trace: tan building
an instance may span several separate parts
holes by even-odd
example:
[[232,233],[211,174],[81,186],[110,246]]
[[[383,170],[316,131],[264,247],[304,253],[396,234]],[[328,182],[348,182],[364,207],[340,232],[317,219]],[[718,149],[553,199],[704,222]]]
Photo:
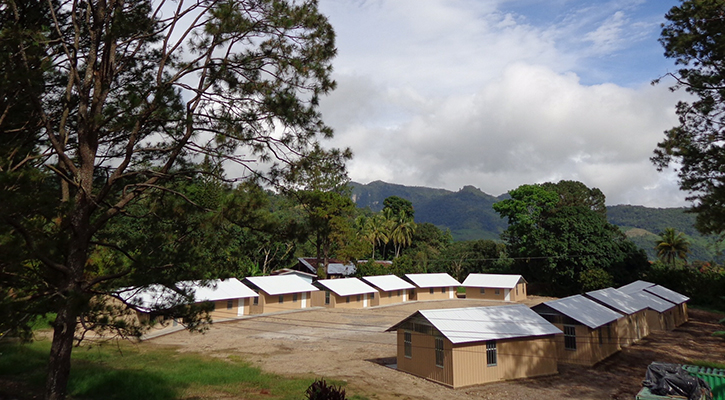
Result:
[[507,274],[481,274],[471,273],[467,277],[461,285],[464,287],[467,299],[476,299],[495,300],[511,302],[522,301],[527,298],[527,282],[521,275]]
[[259,314],[302,309],[312,307],[312,293],[317,292],[318,289],[298,276],[292,275],[276,275],[274,276],[264,276],[248,277],[244,279],[244,282],[259,295],[251,304],[250,309],[250,314]]
[[640,301],[614,288],[608,288],[599,290],[587,292],[585,296],[625,316],[617,321],[619,342],[620,346],[624,347],[636,342],[649,335],[650,331],[647,319],[647,305]]
[[372,301],[377,299],[377,290],[361,280],[357,278],[340,278],[336,279],[317,280],[313,285],[321,290],[313,294],[313,305],[331,308],[366,308],[372,306]]
[[559,362],[579,365],[592,366],[620,350],[617,321],[624,316],[590,299],[580,295],[576,295],[543,303],[531,308],[537,313],[563,331],[564,335],[557,337],[557,358]]
[[675,304],[674,317],[675,325],[679,326],[688,321],[688,314],[687,303],[689,298],[679,293],[660,285],[655,285],[644,289],[644,291],[655,295],[665,300]]
[[[226,280],[214,280],[206,282],[198,281],[185,281],[176,283],[177,289],[186,293],[193,294],[196,303],[212,303],[210,314],[212,322],[216,322],[236,318],[250,314],[250,304],[258,297],[255,292],[234,277]],[[153,285],[148,287],[124,291],[120,296],[124,301],[134,304],[139,311],[137,316],[139,321],[147,322],[153,319],[153,310],[158,308],[167,309],[182,304],[186,301],[183,296],[174,290],[160,285]],[[165,320],[159,321],[159,326],[152,327],[155,330],[177,325],[183,321]]]
[[419,274],[406,274],[405,279],[414,285],[415,289],[411,293],[410,299],[419,301],[436,300],[453,299],[457,298],[457,290],[460,284],[456,279],[445,273],[421,273]]
[[374,306],[403,303],[409,301],[411,292],[415,289],[415,286],[395,275],[380,275],[378,276],[371,276],[363,277],[362,279],[378,291],[377,295],[372,300],[371,305]]
[[647,305],[646,315],[647,321],[650,331],[659,330],[671,330],[676,327],[675,320],[675,315],[677,311],[675,304],[669,302],[655,295],[642,290],[631,293],[627,293],[632,297],[639,300]]
[[524,305],[506,305],[508,306],[429,310],[420,310],[387,330],[397,332],[397,369],[455,388],[481,384],[498,381],[558,374],[556,358],[556,336],[562,332]]

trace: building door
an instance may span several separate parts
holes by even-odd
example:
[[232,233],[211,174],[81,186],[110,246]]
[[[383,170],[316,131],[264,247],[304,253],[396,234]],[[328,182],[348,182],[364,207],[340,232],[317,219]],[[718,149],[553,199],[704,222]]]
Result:
[[368,307],[368,295],[367,293],[362,295],[364,296],[363,299],[363,308]]
[[244,298],[240,298],[239,300],[238,298],[238,316],[243,316],[244,314],[244,310],[245,300]]
[[407,289],[403,289],[403,293],[402,300],[404,302],[406,302],[408,297]]
[[301,304],[301,308],[306,308],[307,306],[307,292],[303,292],[302,295]]
[[511,301],[510,296],[510,289],[504,289],[505,291],[505,301]]
[[456,287],[451,287],[449,293],[449,298],[452,299],[456,298],[456,294],[457,290]]

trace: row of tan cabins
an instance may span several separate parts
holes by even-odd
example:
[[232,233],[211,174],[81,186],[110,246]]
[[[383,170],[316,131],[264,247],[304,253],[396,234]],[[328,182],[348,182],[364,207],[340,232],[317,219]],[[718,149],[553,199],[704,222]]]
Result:
[[545,302],[530,308],[522,304],[502,306],[431,310],[420,310],[387,330],[397,332],[397,369],[455,388],[497,381],[551,375],[558,373],[558,363],[592,366],[656,330],[671,330],[687,321],[687,297],[662,286],[643,281],[637,281],[617,289],[609,288]]
[[[557,374],[559,363],[592,366],[656,330],[671,330],[687,321],[687,297],[662,286],[643,281],[637,281],[617,289],[609,288],[545,302],[530,308],[522,304],[418,311],[388,329],[397,333],[397,369],[455,388],[497,381]],[[470,274],[462,284],[447,274],[408,274],[403,278],[391,275],[316,280],[311,276],[300,275],[298,270],[278,275],[249,277],[242,281],[230,279],[202,286],[192,282],[181,283],[182,288],[195,286],[196,301],[213,303],[212,320],[219,321],[248,316],[317,307],[342,308],[364,308],[416,301],[456,299],[459,286],[465,288],[465,297],[515,303],[527,299],[526,280],[519,275],[491,274]],[[124,292],[121,297],[137,305],[138,310],[152,310],[156,301],[169,302],[163,289],[153,287]],[[151,318],[141,312],[138,318]]]

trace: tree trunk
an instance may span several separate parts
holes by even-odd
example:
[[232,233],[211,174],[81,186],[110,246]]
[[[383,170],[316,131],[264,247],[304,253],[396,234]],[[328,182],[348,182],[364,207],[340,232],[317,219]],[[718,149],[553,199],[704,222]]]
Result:
[[53,336],[48,367],[45,400],[64,400],[66,396],[67,385],[69,377],[71,364],[71,355],[77,318],[72,304],[66,304],[61,307],[55,320]]

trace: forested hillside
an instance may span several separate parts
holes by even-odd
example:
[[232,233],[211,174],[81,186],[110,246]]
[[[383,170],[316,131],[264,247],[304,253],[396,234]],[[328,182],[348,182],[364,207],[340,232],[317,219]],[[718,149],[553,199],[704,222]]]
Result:
[[[456,192],[443,189],[435,189],[423,187],[412,187],[376,181],[366,185],[352,182],[353,198],[359,208],[369,207],[372,211],[381,211],[384,198],[391,196],[397,196],[411,201],[415,210],[415,221],[418,223],[429,222],[442,229],[449,229],[455,240],[498,239],[500,234],[507,226],[507,221],[499,217],[492,207],[495,202],[508,198],[508,193],[495,197],[472,186],[467,186]],[[656,259],[654,244],[658,234],[666,228],[671,227],[687,235],[691,243],[691,260],[722,261],[724,257],[716,255],[720,251],[714,238],[701,236],[694,228],[695,215],[684,212],[685,208],[649,208],[641,206],[618,205],[607,207],[607,216],[609,222],[620,227],[634,243],[646,251],[649,259]]]

